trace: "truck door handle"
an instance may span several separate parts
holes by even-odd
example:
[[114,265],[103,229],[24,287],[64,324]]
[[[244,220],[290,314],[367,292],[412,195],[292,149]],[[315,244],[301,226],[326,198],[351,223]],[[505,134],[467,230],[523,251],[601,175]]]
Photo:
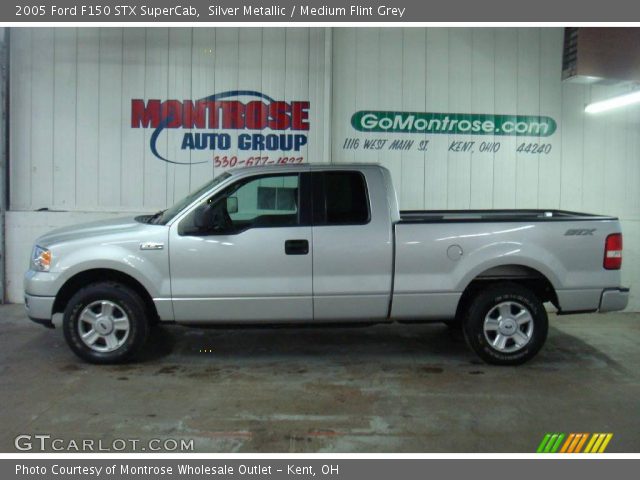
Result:
[[297,239],[293,240],[285,240],[285,254],[290,255],[304,255],[308,254],[309,250],[309,244],[308,240],[304,239]]

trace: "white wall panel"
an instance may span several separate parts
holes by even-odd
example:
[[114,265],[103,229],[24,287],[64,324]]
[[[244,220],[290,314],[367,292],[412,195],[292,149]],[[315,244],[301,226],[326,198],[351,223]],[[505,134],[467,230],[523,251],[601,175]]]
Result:
[[[241,158],[268,153],[274,162],[283,156],[325,159],[326,75],[325,29],[197,28],[85,28],[75,29],[12,29],[11,56],[11,209],[30,210],[42,208],[84,211],[130,211],[163,209],[216,174],[213,163],[215,154]],[[131,128],[131,99],[193,101],[229,90],[254,90],[280,101],[310,101],[310,130],[294,132],[287,130],[272,132],[308,134],[308,143],[298,151],[238,151],[237,142],[227,151],[182,149],[184,132],[196,132],[187,128],[167,128],[158,136],[157,147],[159,155],[183,164],[166,163],[152,155],[150,141],[154,128]],[[271,133],[268,128],[260,133]]]
[[[495,58],[495,33],[493,29],[472,29],[471,84],[471,111],[483,112],[494,110],[495,94],[494,88],[495,78],[494,62]],[[494,153],[490,148],[484,151],[476,150],[471,158],[470,185],[470,204],[480,208],[493,208]],[[492,143],[497,140],[495,135],[484,137],[481,141]]]
[[[99,123],[99,103],[98,99],[100,74],[97,63],[100,53],[100,31],[96,29],[77,29],[76,101],[76,114],[67,118],[55,118],[56,122],[76,130],[75,173],[75,208],[82,210],[99,210],[99,180],[98,173],[100,152]],[[11,157],[11,165],[20,164],[24,160],[19,157]],[[13,185],[18,185],[24,180],[13,175],[11,181]],[[22,207],[28,210],[33,208],[32,203],[28,203]],[[12,94],[20,90],[20,86],[13,86]],[[29,128],[31,125],[22,125],[15,128]],[[16,131],[12,129],[11,136]]]
[[[434,112],[446,112],[449,104],[449,29],[443,28],[427,29],[426,62],[425,84],[426,98],[425,107]],[[425,179],[424,208],[441,209],[446,209],[448,201],[448,160],[446,156],[448,137],[444,135],[431,135],[429,139],[429,146],[427,151],[424,177]]]
[[[242,82],[243,88],[255,90],[261,88],[261,80],[260,69],[252,68],[258,63],[245,60],[245,56],[242,52],[251,54],[252,49],[261,50],[261,29],[220,28],[215,30],[215,52],[225,51],[225,55],[214,55],[214,67],[212,79],[214,88],[208,90],[204,84],[201,97],[199,93],[197,98],[202,98],[214,92],[237,90]],[[220,174],[212,163],[213,176]],[[215,151],[214,154],[223,155],[224,152]]]
[[[397,80],[398,72],[402,71],[403,65],[404,48],[402,44],[404,33],[402,29],[391,28],[387,29],[370,29],[362,30],[359,42],[376,42],[377,47],[371,49],[371,59],[364,59],[366,71],[362,74],[370,80],[363,80],[372,94],[380,97],[380,109],[385,110],[394,110],[404,103],[403,90],[399,86]],[[390,158],[386,149],[379,150],[374,148],[375,142],[380,136],[376,134],[368,134],[361,153],[357,156],[359,162],[377,162],[390,169],[394,182],[400,185],[399,192],[409,189],[402,176],[404,159]],[[356,85],[357,90],[360,85]]]
[[332,30],[328,28],[314,28],[309,31],[308,46],[308,98],[317,99],[317,107],[312,106],[309,117],[311,128],[309,132],[309,138],[308,157],[310,162],[329,162],[331,154],[331,97],[332,71],[331,67],[332,53]]
[[[350,115],[346,112],[352,112],[356,110],[356,94],[358,87],[353,65],[355,64],[358,50],[356,40],[359,29],[353,28],[338,28],[333,30],[332,47],[332,91],[331,140],[332,150],[331,161],[345,163],[355,161],[355,150],[344,148],[345,139],[353,136],[352,128],[350,124]],[[337,101],[341,101],[341,105],[336,105]],[[337,108],[339,112],[332,111]]]
[[[562,88],[558,78],[561,68],[562,58],[557,52],[562,51],[563,39],[563,29],[541,29],[540,42],[540,99],[541,111],[555,119],[562,119]],[[556,135],[545,138],[544,142],[551,145],[551,151],[545,155],[540,155],[539,162],[538,199],[537,208],[560,206],[561,171],[562,159],[562,140],[563,122],[558,122]]]
[[[293,43],[289,46],[286,41],[286,29],[261,29],[262,44],[260,49],[250,47],[250,50],[255,52],[258,57],[255,63],[260,66],[260,74],[261,82],[260,91],[269,92],[272,97],[277,98],[284,98],[286,81],[286,64],[287,50],[294,51]],[[295,35],[290,38],[294,39]]]
[[126,209],[141,208],[144,202],[144,191],[142,187],[144,183],[144,157],[147,146],[144,136],[130,126],[131,98],[145,97],[145,79],[146,49],[139,46],[146,44],[146,30],[142,28],[124,28],[122,42],[122,79],[121,83],[122,93],[120,104],[122,115],[120,122],[120,136],[121,140],[119,156],[121,160],[120,173],[120,196],[121,208]]
[[[381,102],[383,96],[380,89],[380,81],[382,76],[387,74],[382,63],[386,60],[392,61],[392,56],[382,59],[380,57],[380,36],[382,29],[374,28],[357,28],[355,41],[357,54],[351,68],[351,72],[347,71],[343,72],[349,77],[355,77],[355,101],[358,108],[368,103],[370,98],[378,98]],[[378,160],[376,155],[373,159],[370,152],[362,146],[356,152],[353,160],[357,162],[369,162]],[[361,138],[369,140],[376,138],[377,134],[365,133]],[[396,51],[393,56],[398,56],[401,46],[395,43]],[[334,85],[336,95],[340,90],[340,84]],[[336,70],[341,69],[343,65],[333,65]],[[384,96],[393,93],[385,91]],[[398,74],[394,71],[393,76]]]
[[622,207],[622,217],[630,219],[638,219],[640,216],[640,188],[638,188],[640,176],[640,128],[637,127],[640,122],[640,112],[636,109],[627,111],[626,120],[624,126],[626,135],[625,142],[625,177],[622,183],[625,196]]
[[[607,124],[605,143],[609,149],[605,155],[598,157],[599,163],[605,163],[604,174],[604,201],[601,208],[606,212],[616,212],[616,215],[629,216],[627,200],[631,192],[624,188],[626,175],[630,172],[627,162],[626,150],[628,146],[626,142],[628,111],[623,111],[616,115],[612,116]],[[591,193],[584,187],[583,192],[583,199]],[[591,157],[592,152],[585,152],[585,161]],[[636,123],[636,130],[640,124]],[[603,117],[603,122],[607,121]]]
[[585,116],[583,111],[585,103],[585,89],[572,84],[562,84],[562,128],[560,207],[569,210],[580,210],[583,197],[583,174],[585,146],[584,141],[584,128]]
[[[168,75],[167,92],[179,92],[179,99],[193,99],[192,80],[192,68],[193,29],[189,28],[169,28]],[[190,192],[190,171],[191,165],[181,165],[167,164],[166,196],[168,204],[173,204]],[[168,156],[172,159],[179,158],[189,161],[193,155],[187,151],[185,156],[180,150],[184,129],[170,129],[167,133]],[[172,99],[175,95],[168,94]]]
[[[471,111],[471,102],[472,80],[471,76],[472,44],[471,29],[449,29],[449,59],[448,63],[449,75],[449,106],[447,111],[455,113],[465,113]],[[447,209],[463,209],[470,208],[471,158],[471,152],[455,153],[448,152],[447,157],[448,168],[447,177]],[[453,136],[449,134],[449,141],[454,140]]]
[[116,205],[121,205],[121,185],[122,157],[121,153],[122,131],[120,127],[127,119],[128,110],[122,112],[122,88],[123,66],[123,29],[115,28],[100,29],[99,39],[98,78],[98,169],[98,205],[105,208]]
[[[518,30],[514,28],[507,28],[503,29],[496,29],[494,37],[495,45],[494,74],[494,113],[516,113],[517,100],[518,48]],[[515,137],[507,136],[497,136],[496,141],[500,141],[501,147],[494,157],[494,178],[492,195],[493,199],[493,208],[515,208],[516,204],[517,175],[516,168],[516,156],[517,142]],[[554,55],[560,55],[558,50]],[[559,70],[555,75],[559,76]]]
[[263,79],[263,61],[262,61],[264,50],[264,33],[262,29],[250,29],[237,29],[238,39],[238,66],[235,74],[231,74],[235,83],[232,88],[240,88],[241,85],[250,90],[261,90]]
[[[385,29],[381,35],[382,47],[380,51],[381,64],[386,65],[388,74],[381,76],[382,88],[380,94],[384,99],[382,110],[423,110],[426,106],[426,89],[424,85],[424,77],[426,69],[426,29]],[[416,149],[400,152],[400,164],[401,168],[399,200],[409,209],[424,209],[425,175],[425,152]],[[384,158],[384,164],[393,171],[397,160],[390,157],[386,151],[380,150],[377,158]],[[401,73],[404,80],[399,87],[395,73]],[[425,140],[426,136],[416,136],[415,141]],[[397,45],[401,45],[401,56],[397,49]],[[396,139],[404,139],[402,135],[395,135]],[[397,96],[401,96],[401,102],[398,101]],[[395,174],[394,179],[399,177]]]
[[[216,61],[220,56],[216,55],[217,47],[216,37],[221,32],[215,29],[201,28],[192,29],[192,37],[193,46],[190,53],[191,65],[191,96],[195,99],[203,98],[218,90],[216,80],[216,71],[220,68],[216,66]],[[187,167],[189,172],[188,187],[188,191],[193,191],[214,175],[214,168],[212,162],[194,163]],[[221,41],[221,48],[227,47]]]
[[53,113],[54,97],[51,93],[54,89],[54,28],[40,28],[34,30],[32,36],[32,60],[31,67],[32,71],[31,86],[32,103],[30,123],[31,139],[31,201],[38,208],[44,208],[53,204]]
[[[77,106],[77,43],[76,39],[77,31],[73,29],[54,29],[54,88],[53,95],[54,103],[53,118],[74,118]],[[53,121],[53,178],[52,204],[58,205],[62,208],[75,208],[76,144],[76,128],[71,128],[63,123]]]
[[[517,42],[518,52],[516,85],[517,89],[517,101],[515,112],[520,115],[540,115],[540,42],[541,30],[537,28],[523,28],[518,30]],[[515,163],[516,167],[516,208],[529,208],[537,205],[537,201],[539,177],[539,154],[526,153],[516,153]],[[527,137],[526,141],[533,140]],[[521,144],[520,140],[515,143]]]
[[[32,74],[31,63],[32,37],[33,29],[15,29],[10,31],[11,36],[10,45],[10,83],[11,87],[9,115],[10,127],[9,157],[10,173],[10,199],[9,208],[18,209],[31,208],[31,156],[32,144],[31,135],[32,131],[31,126],[32,93],[31,86]],[[15,88],[18,84],[21,88]]]
[[[170,95],[168,88],[169,53],[170,49],[169,40],[169,28],[151,28],[146,30],[145,89],[142,97],[136,98],[153,99],[173,99],[175,95]],[[167,197],[167,175],[169,164],[159,161],[150,151],[149,144],[153,129],[147,128],[143,132],[145,146],[144,153],[143,202],[142,207],[148,209],[162,209],[172,202]],[[158,139],[157,146],[158,152],[166,158],[168,154],[168,133]]]

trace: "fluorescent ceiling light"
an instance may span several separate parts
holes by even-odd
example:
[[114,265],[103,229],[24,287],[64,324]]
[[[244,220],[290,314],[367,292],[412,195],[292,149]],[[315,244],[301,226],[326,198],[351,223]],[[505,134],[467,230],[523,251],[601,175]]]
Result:
[[637,90],[630,93],[621,95],[604,100],[591,103],[585,107],[585,112],[590,113],[597,113],[633,104],[640,102],[640,90]]

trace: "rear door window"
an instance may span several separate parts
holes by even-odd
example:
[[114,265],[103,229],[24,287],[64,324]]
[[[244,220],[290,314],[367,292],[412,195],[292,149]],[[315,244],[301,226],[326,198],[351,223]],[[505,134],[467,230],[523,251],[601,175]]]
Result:
[[369,203],[365,179],[361,172],[349,171],[330,171],[314,174],[314,225],[345,225],[364,224],[368,223],[370,218]]

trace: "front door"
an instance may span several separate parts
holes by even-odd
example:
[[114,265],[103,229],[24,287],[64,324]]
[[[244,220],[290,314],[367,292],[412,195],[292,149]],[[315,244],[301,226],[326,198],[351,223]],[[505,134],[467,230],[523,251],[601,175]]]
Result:
[[306,217],[308,206],[300,200],[311,196],[306,186],[307,174],[289,173],[263,175],[240,179],[221,193],[203,203],[212,208],[212,214],[198,217],[197,209],[171,226],[170,241],[170,259],[172,298],[176,322],[254,322],[303,321],[313,319],[312,282],[312,230]]

